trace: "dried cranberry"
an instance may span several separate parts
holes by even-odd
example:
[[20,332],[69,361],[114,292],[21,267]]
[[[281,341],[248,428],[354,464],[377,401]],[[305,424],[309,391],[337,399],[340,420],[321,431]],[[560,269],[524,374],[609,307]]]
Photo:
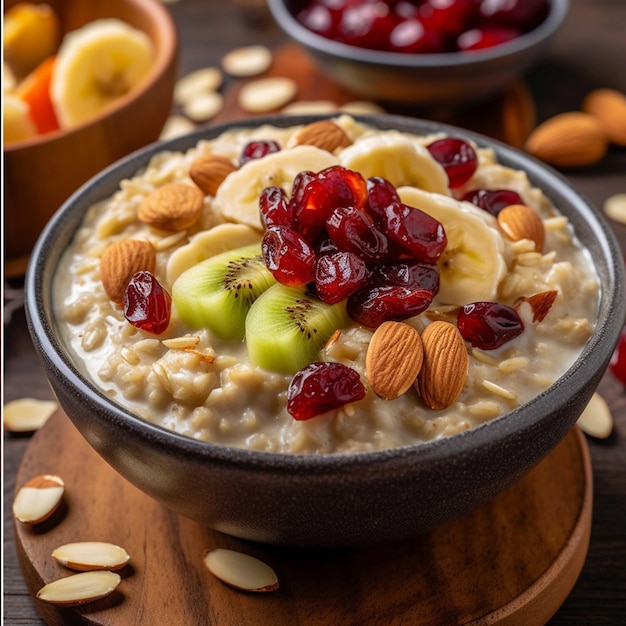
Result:
[[436,53],[445,52],[445,43],[443,38],[439,32],[427,28],[420,19],[413,18],[402,21],[398,24],[389,35],[389,47],[390,51],[413,54]]
[[259,198],[260,216],[262,224],[266,228],[277,225],[288,226],[292,226],[292,215],[288,208],[288,199],[283,189],[276,186],[271,186],[264,189]]
[[277,152],[281,150],[280,144],[273,140],[256,140],[247,143],[244,147],[239,160],[240,165],[242,165],[248,161],[264,157],[269,154]]
[[389,285],[405,286],[414,289],[426,289],[430,291],[435,295],[438,293],[440,285],[440,274],[438,265],[408,259],[410,260],[398,261],[392,264],[384,264],[378,265],[372,270],[371,284],[380,286]]
[[149,271],[141,271],[134,274],[126,288],[124,302],[124,316],[132,325],[144,331],[158,335],[163,333],[169,325],[171,308],[171,296],[160,284],[156,278]]
[[476,0],[426,0],[419,6],[419,16],[427,29],[436,31],[444,35],[451,35],[453,36],[466,29],[473,20],[477,14],[478,5]]
[[315,276],[316,256],[315,251],[303,237],[295,230],[286,226],[272,226],[266,230],[262,242],[262,250],[265,264],[277,281],[288,286],[297,286],[304,285],[314,280]]
[[416,208],[410,207],[402,203],[393,203],[385,208],[383,214],[384,223],[382,229],[387,236],[401,246],[413,258],[432,263],[436,262],[447,245],[447,237],[441,223],[428,214]]
[[529,29],[540,23],[545,17],[549,8],[547,0],[483,0],[480,5],[479,11],[481,16],[489,23],[494,24],[500,24],[525,29]]
[[297,16],[298,21],[311,31],[330,39],[336,38],[337,25],[339,17],[333,14],[330,8],[320,3],[314,4],[302,10]]
[[503,189],[490,190],[484,189],[479,189],[468,192],[463,196],[462,200],[469,202],[497,217],[498,214],[504,207],[515,204],[525,204],[519,194],[513,190]]
[[371,177],[366,181],[367,187],[368,197],[366,205],[366,210],[374,220],[378,223],[384,222],[384,209],[391,204],[401,202],[400,198],[396,191],[395,187],[388,181],[381,177]]
[[476,50],[491,48],[513,40],[519,37],[522,33],[519,29],[502,26],[492,26],[486,25],[481,27],[468,30],[460,34],[457,39],[457,46],[460,51],[466,52]]
[[475,151],[469,143],[464,140],[452,137],[449,137],[431,142],[427,147],[433,157],[444,169],[448,177],[450,188],[457,188],[461,186],[471,178],[478,166],[478,159]]
[[314,362],[295,374],[288,388],[287,401],[287,408],[290,414],[297,420],[307,420],[355,401],[361,400],[365,395],[365,388],[357,371],[338,362]]
[[320,238],[316,243],[315,247],[318,258],[324,255],[333,254],[339,251],[335,243],[329,237],[325,235]]
[[358,323],[369,328],[375,328],[385,321],[400,321],[420,314],[430,306],[433,298],[433,293],[425,289],[413,289],[408,287],[395,285],[366,287],[357,291],[348,298],[347,309],[349,316]]
[[343,12],[338,27],[336,37],[343,42],[358,47],[382,50],[387,49],[390,35],[399,18],[389,10],[387,3],[374,0],[370,2],[354,2],[349,4]]
[[472,346],[486,350],[496,349],[521,334],[524,329],[524,324],[515,309],[501,303],[481,301],[464,305],[459,311],[457,317],[457,325],[461,334]]
[[333,254],[328,254],[320,257],[317,262],[315,277],[315,285],[317,293],[321,300],[329,304],[333,304],[344,300],[357,290],[365,285],[368,279],[369,273],[365,262],[354,253],[345,251],[340,251]]
[[626,328],[623,329],[611,359],[609,367],[613,375],[625,385],[626,385]]

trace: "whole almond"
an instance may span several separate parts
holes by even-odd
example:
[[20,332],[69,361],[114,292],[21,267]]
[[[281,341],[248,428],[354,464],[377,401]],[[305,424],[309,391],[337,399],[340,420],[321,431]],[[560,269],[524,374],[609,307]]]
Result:
[[582,110],[598,119],[603,127],[610,142],[622,146],[626,146],[626,95],[616,90],[607,88],[603,89],[597,89],[590,92],[583,101]]
[[536,211],[525,205],[517,204],[507,206],[498,213],[497,222],[500,228],[508,238],[515,242],[524,239],[532,240],[535,245],[535,251],[542,252],[545,238],[545,228],[542,220]]
[[200,218],[204,204],[204,194],[198,187],[182,183],[168,183],[152,191],[143,201],[138,212],[138,219],[143,222],[155,228],[170,232],[178,232],[190,227]]
[[25,483],[18,491],[13,502],[13,513],[16,519],[26,524],[35,524],[45,521],[54,513],[60,504],[64,491],[64,482],[59,476],[51,475],[40,475]]
[[156,253],[151,243],[147,241],[129,238],[125,238],[117,241],[106,248],[101,258],[100,265],[101,280],[106,293],[113,302],[119,304],[123,302],[126,287],[135,273],[139,271],[145,271],[154,272],[156,261]]
[[435,321],[426,326],[421,335],[424,354],[424,360],[417,381],[417,389],[424,403],[433,410],[441,410],[450,406],[456,401],[464,386],[468,370],[468,356],[464,341],[456,326],[444,321]]
[[536,125],[536,107],[530,91],[523,81],[519,80],[513,82],[503,95],[502,108],[502,119],[503,139],[510,145],[516,148],[522,148],[526,140]]
[[293,139],[293,145],[311,145],[332,153],[339,148],[345,148],[353,143],[343,129],[333,122],[329,120],[321,120],[305,126],[297,132]]
[[563,167],[580,167],[592,165],[600,161],[604,156],[608,147],[608,139],[601,123],[596,117],[584,112],[566,112],[550,118],[534,129],[526,141],[525,148],[528,153],[552,165]]
[[219,187],[225,178],[231,173],[237,169],[230,159],[224,156],[208,154],[199,156],[192,162],[189,173],[190,177],[205,195],[215,196]]
[[390,400],[401,396],[413,385],[421,368],[423,360],[423,353],[422,344],[418,331],[413,327],[405,323],[393,321],[387,321],[378,327],[371,338],[366,355],[366,375],[370,385],[375,393],[383,399]]

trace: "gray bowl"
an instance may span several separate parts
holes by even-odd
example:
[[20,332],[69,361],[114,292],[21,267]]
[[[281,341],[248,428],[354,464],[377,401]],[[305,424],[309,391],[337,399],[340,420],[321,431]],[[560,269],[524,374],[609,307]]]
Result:
[[284,126],[315,121],[315,116],[262,118],[206,128],[184,137],[151,146],[117,163],[79,189],[52,218],[35,246],[26,281],[26,312],[33,341],[60,404],[90,445],[124,477],[150,496],[179,513],[230,535],[271,544],[313,547],[346,547],[401,540],[459,517],[488,500],[523,476],[553,449],[570,430],[598,384],[619,337],[626,311],[624,266],[618,244],[602,216],[558,174],[533,159],[487,138],[445,125],[392,116],[357,117],[361,121],[383,129],[395,129],[421,134],[442,131],[472,139],[480,146],[492,146],[503,164],[526,171],[533,185],[539,186],[571,221],[583,245],[587,247],[600,276],[602,293],[596,330],[576,362],[554,385],[531,401],[504,416],[457,435],[424,444],[383,451],[336,455],[300,455],[261,453],[200,442],[155,426],[123,409],[97,389],[61,342],[52,306],[52,282],[61,257],[90,206],[114,193],[121,179],[134,175],[158,150],[186,150],[203,138],[213,138],[228,128],[267,124]]
[[569,8],[569,0],[550,0],[550,11],[546,19],[535,29],[512,41],[493,48],[465,54],[455,52],[436,54],[408,54],[364,49],[327,39],[307,29],[296,20],[295,16],[305,3],[301,0],[268,0],[268,5],[276,22],[285,33],[309,52],[323,70],[337,82],[362,97],[386,102],[409,103],[428,105],[447,103],[468,103],[491,95],[522,74],[543,55],[552,37],[562,24]]

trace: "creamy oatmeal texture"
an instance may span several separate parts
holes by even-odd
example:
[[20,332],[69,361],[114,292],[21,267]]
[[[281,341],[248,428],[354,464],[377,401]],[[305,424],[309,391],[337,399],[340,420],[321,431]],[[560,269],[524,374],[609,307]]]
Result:
[[[315,453],[366,451],[419,443],[461,432],[508,412],[543,391],[571,365],[593,331],[599,295],[598,281],[587,252],[580,246],[568,222],[539,190],[531,186],[525,173],[499,165],[490,149],[478,149],[479,169],[461,189],[449,190],[445,173],[424,147],[435,138],[369,128],[344,115],[335,119],[353,143],[332,153],[310,146],[291,147],[301,126],[284,129],[266,126],[226,133],[215,139],[202,141],[185,153],[163,152],[154,157],[145,171],[121,183],[118,193],[90,210],[62,262],[55,285],[55,310],[66,340],[78,364],[109,397],[149,421],[200,440],[270,452]],[[126,321],[121,308],[107,297],[100,278],[100,256],[112,242],[128,237],[150,241],[156,252],[155,275],[168,292],[181,272],[212,254],[262,240],[257,195],[269,184],[281,184],[289,194],[291,181],[300,170],[319,170],[338,163],[368,176],[384,176],[397,187],[404,202],[427,211],[430,206],[448,233],[448,255],[465,252],[476,273],[467,277],[455,272],[454,256],[441,271],[441,291],[426,312],[407,321],[420,331],[434,319],[453,321],[461,303],[492,299],[513,306],[517,299],[553,289],[559,293],[543,322],[534,322],[530,305],[518,307],[526,330],[519,336],[495,350],[477,350],[468,345],[469,371],[463,390],[454,405],[438,412],[424,407],[414,387],[395,400],[379,399],[367,385],[364,359],[373,330],[354,325],[320,353],[319,360],[337,360],[358,370],[367,390],[365,399],[307,421],[296,421],[286,411],[286,395],[291,376],[263,370],[248,363],[245,342],[217,340],[208,329],[195,330],[182,324],[173,306],[170,326],[158,337],[138,330]],[[167,183],[180,182],[194,186],[188,172],[193,161],[202,154],[219,154],[236,162],[246,142],[255,139],[275,139],[284,150],[247,165],[257,178],[242,175],[242,167],[229,175],[214,195],[205,195],[201,218],[185,231],[170,233],[157,230],[136,219],[139,207],[150,192]],[[504,235],[492,215],[458,199],[469,189],[513,189],[541,216],[545,229],[545,246],[539,253],[529,239],[513,242]],[[468,249],[452,252],[453,243]]]

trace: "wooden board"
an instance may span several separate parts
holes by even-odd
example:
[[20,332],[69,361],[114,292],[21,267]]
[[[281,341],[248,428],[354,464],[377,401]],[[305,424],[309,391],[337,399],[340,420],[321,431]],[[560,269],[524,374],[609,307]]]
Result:
[[[67,484],[63,505],[48,522],[36,527],[16,523],[15,534],[21,565],[29,590],[34,594],[44,583],[71,574],[49,556],[54,548],[69,541],[90,540],[110,541],[125,547],[132,557],[119,588],[111,597],[80,608],[61,609],[33,600],[48,624],[139,625],[170,624],[229,626],[243,624],[262,626],[413,624],[490,624],[530,626],[545,623],[564,601],[574,585],[586,557],[591,527],[592,479],[587,444],[576,427],[544,461],[518,483],[473,514],[402,544],[343,552],[303,552],[270,547],[231,538],[176,515],[143,494],[113,471],[85,442],[66,416],[59,410],[31,440],[17,478],[18,487],[37,474],[58,473]],[[282,586],[276,593],[249,594],[236,591],[217,581],[204,567],[202,558],[207,548],[229,547],[257,556],[275,568]]]

